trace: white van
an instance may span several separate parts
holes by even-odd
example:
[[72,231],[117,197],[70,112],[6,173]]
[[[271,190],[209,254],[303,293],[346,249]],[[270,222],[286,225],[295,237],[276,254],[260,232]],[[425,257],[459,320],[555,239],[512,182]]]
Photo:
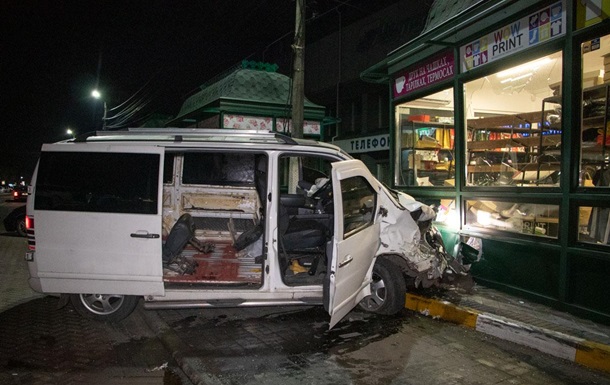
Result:
[[429,225],[435,211],[404,194],[389,190],[373,177],[364,164],[331,145],[307,140],[296,140],[280,134],[244,131],[170,128],[166,129],[131,129],[127,131],[103,132],[44,146],[33,179],[27,204],[29,285],[38,292],[68,296],[79,313],[104,320],[119,320],[130,314],[142,297],[148,309],[199,307],[293,305],[323,304],[331,316],[330,328],[357,305],[374,312],[392,315],[404,307],[406,284],[429,286],[439,281],[445,273],[464,274],[464,268],[444,250],[440,236]]

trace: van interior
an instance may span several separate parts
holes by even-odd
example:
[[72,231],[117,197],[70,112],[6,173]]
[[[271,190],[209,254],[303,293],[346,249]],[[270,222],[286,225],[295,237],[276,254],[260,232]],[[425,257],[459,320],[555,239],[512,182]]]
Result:
[[270,183],[277,183],[275,191],[280,191],[277,216],[279,246],[279,266],[284,283],[289,286],[322,284],[326,271],[326,249],[332,235],[333,225],[332,187],[330,181],[331,160],[300,155],[280,157],[277,182],[271,182],[268,166],[269,160],[266,154],[253,152],[209,152],[191,151],[169,152],[165,156],[163,190],[163,279],[167,288],[185,288],[194,285],[260,287],[263,282],[263,272],[268,263],[264,250],[266,224],[269,216],[267,208],[271,199],[278,199],[277,194],[271,194]]

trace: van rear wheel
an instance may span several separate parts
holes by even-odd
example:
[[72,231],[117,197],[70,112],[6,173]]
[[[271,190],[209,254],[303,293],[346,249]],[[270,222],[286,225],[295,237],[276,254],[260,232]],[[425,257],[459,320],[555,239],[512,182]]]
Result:
[[133,312],[139,301],[139,297],[109,294],[72,294],[71,301],[76,311],[83,316],[97,320],[115,322],[123,319]]

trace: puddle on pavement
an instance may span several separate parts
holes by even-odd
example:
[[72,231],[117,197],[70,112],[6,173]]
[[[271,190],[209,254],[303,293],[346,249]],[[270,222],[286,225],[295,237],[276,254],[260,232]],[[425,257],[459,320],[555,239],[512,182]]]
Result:
[[170,368],[166,368],[164,372],[163,383],[165,385],[182,385],[183,383],[182,378],[172,370]]
[[237,346],[259,352],[264,350],[281,352],[288,355],[300,355],[305,353],[342,354],[357,350],[373,342],[381,340],[400,331],[404,324],[410,322],[407,312],[403,311],[394,316],[378,315],[358,310],[354,310],[332,329],[328,330],[328,315],[321,306],[304,309],[279,311],[256,316],[251,314],[243,318],[221,314],[215,317],[189,316],[175,322],[170,325],[189,344],[201,350],[206,350],[206,344],[212,344],[216,353],[222,355],[223,346],[227,346],[226,350],[229,355]]
[[227,384],[245,384],[282,381],[290,383],[325,383],[342,384],[347,382],[342,381],[328,382],[326,375],[338,370],[336,365],[340,365],[343,378],[356,378],[366,365],[362,363],[352,365],[353,359],[349,358],[347,364],[341,361],[341,357],[349,357],[349,353],[357,351],[372,343],[383,340],[402,331],[411,322],[412,314],[405,310],[394,316],[377,315],[355,309],[332,329],[328,330],[329,317],[322,307],[300,308],[250,309],[240,312],[222,309],[203,311],[193,317],[193,312],[169,324],[178,337],[192,348],[191,355],[198,357],[207,374],[217,377]]
[[[394,316],[383,316],[357,311],[352,311],[344,320],[335,326],[332,330],[328,330],[328,322],[316,322],[312,329],[313,333],[305,334],[309,339],[306,345],[310,346],[310,351],[339,354],[347,353],[355,351],[373,342],[382,340],[400,331],[403,325],[409,321],[402,312]],[[295,314],[294,317],[303,317],[305,314]],[[327,313],[322,312],[322,316],[328,317]],[[300,349],[296,349],[298,353]]]

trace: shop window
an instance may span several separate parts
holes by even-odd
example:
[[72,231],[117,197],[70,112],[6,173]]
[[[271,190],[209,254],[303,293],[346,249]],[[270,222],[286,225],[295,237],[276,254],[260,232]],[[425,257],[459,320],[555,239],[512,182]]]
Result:
[[455,165],[454,160],[454,112],[453,89],[448,89],[438,93],[396,106],[395,110],[398,136],[397,140],[399,157],[397,157],[396,177],[396,184],[404,186],[454,186]]
[[466,229],[491,229],[532,235],[544,237],[557,238],[559,230],[559,205],[524,203],[484,200],[470,200],[466,202],[467,211],[466,216]]
[[582,102],[581,141],[580,186],[587,187],[610,187],[610,170],[609,166],[610,150],[609,92],[610,84],[610,34],[581,44],[582,56]]
[[581,206],[579,209],[579,230],[578,239],[580,242],[591,243],[601,245],[610,245],[610,207]]
[[466,131],[467,186],[524,186],[528,187],[545,186],[559,186],[559,177],[561,161],[561,84],[562,62],[561,51],[495,73],[464,84]]

